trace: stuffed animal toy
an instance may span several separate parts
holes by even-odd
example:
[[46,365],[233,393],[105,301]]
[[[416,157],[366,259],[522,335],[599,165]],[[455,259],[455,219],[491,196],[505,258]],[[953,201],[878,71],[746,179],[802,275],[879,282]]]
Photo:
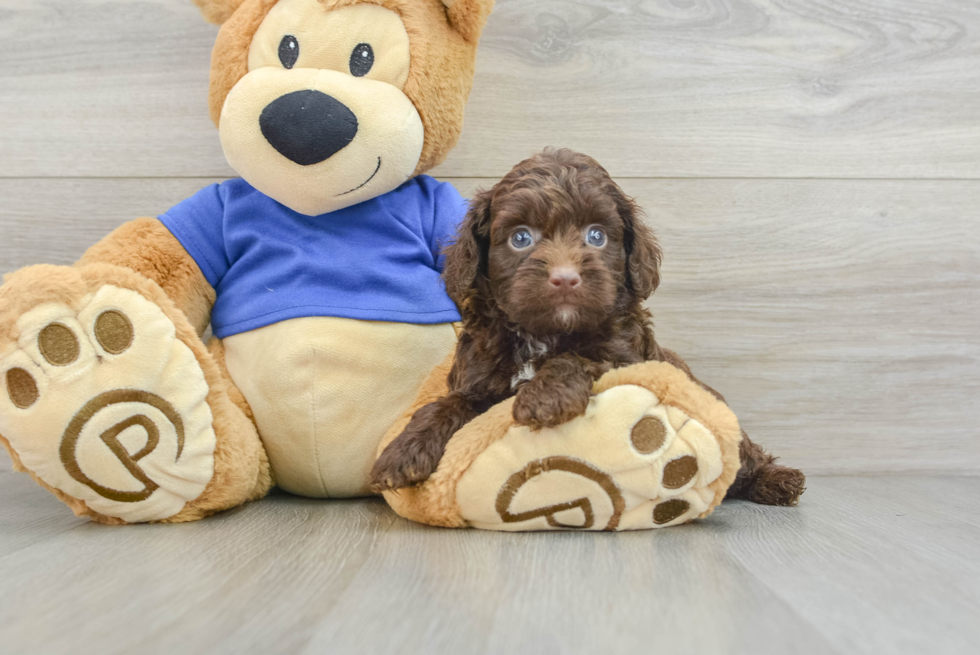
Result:
[[[87,251],[75,266],[33,266],[7,276],[0,292],[0,436],[15,465],[81,515],[109,524],[190,521],[264,497],[273,486],[311,498],[367,495],[369,471],[380,449],[401,430],[415,408],[442,393],[459,314],[440,281],[441,248],[463,217],[467,205],[454,189],[423,174],[444,159],[459,137],[479,39],[493,0],[194,0],[208,20],[222,25],[211,60],[210,107],[227,159],[241,177],[207,188],[158,217],[126,223]],[[408,518],[439,525],[521,530],[565,528],[620,529],[671,525],[704,515],[720,502],[738,467],[739,425],[729,409],[668,363],[650,363],[611,372],[601,379],[586,415],[550,431],[531,433],[510,423],[509,402],[495,407],[457,433],[438,470],[424,485],[386,496],[394,509]],[[210,324],[215,337],[207,344],[201,339]]]

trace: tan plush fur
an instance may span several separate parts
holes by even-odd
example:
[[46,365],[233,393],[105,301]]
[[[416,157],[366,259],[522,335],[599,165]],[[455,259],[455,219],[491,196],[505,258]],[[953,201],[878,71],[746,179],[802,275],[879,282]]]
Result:
[[464,39],[476,45],[483,28],[493,7],[493,3],[486,0],[455,0],[449,1],[443,0],[447,7],[447,15],[452,26]]
[[[509,398],[460,429],[449,443],[436,472],[421,486],[384,493],[385,499],[398,514],[411,520],[443,527],[467,527],[456,500],[455,490],[460,479],[475,459],[493,443],[504,436],[513,424],[512,409],[514,398]],[[723,458],[723,473],[710,487],[714,493],[714,498],[708,510],[699,515],[703,519],[722,501],[740,466],[739,447],[741,432],[737,419],[730,409],[677,368],[665,362],[646,362],[608,372],[594,385],[597,394],[619,385],[637,385],[650,390],[665,404],[675,406],[699,421],[718,438]],[[446,379],[452,364],[451,356],[432,373],[423,385],[416,402],[387,433],[380,444],[379,453],[404,430],[415,411],[447,392]]]
[[[53,302],[66,305],[77,310],[87,290],[86,285],[72,268],[42,265],[23,269],[5,276],[3,285],[0,289],[0,341],[16,343],[18,336],[17,321],[20,316],[39,304]],[[106,524],[122,524],[122,520],[95,514],[82,502],[48,485],[31,471],[24,467],[17,453],[12,449],[8,440],[0,434],[0,441],[10,455],[15,471],[26,472],[42,487],[51,492],[66,504],[77,516],[89,516]]]
[[[227,380],[232,380],[226,364],[224,343],[219,339],[212,337],[207,346],[208,351],[217,365],[223,377]],[[228,394],[233,403],[254,423],[254,414],[249,404],[239,389],[231,384],[228,389]]]
[[208,326],[216,294],[193,259],[170,232],[156,218],[141,218],[121,226],[90,248],[75,266],[85,266],[97,263],[107,263],[128,268],[156,282],[164,291],[195,329],[198,335],[202,335]]
[[237,82],[248,73],[248,53],[255,34],[269,10],[276,4],[277,0],[244,0],[238,11],[224,23],[217,37],[212,53],[209,96],[209,109],[211,118],[216,127],[219,123],[222,108],[228,94]]
[[742,434],[737,418],[727,405],[716,398],[677,367],[665,362],[647,362],[607,372],[595,385],[594,392],[599,393],[616,386],[632,384],[649,389],[665,404],[678,408],[704,425],[718,440],[722,452],[723,474],[709,486],[715,493],[710,508],[699,516],[704,519],[723,500],[726,492],[734,480],[740,466],[739,450]]
[[50,302],[66,305],[77,311],[81,308],[84,295],[88,291],[76,271],[70,268],[48,265],[39,265],[25,268],[5,276],[3,285],[0,289],[0,342],[16,342],[18,337],[17,322],[21,316],[39,304]]
[[[229,395],[233,385],[205,348],[195,329],[158,284],[128,268],[100,263],[73,267],[42,265],[27,268],[8,276],[0,292],[0,337],[14,342],[18,338],[16,322],[20,315],[43,302],[57,302],[78,309],[88,295],[107,284],[133,290],[158,305],[175,326],[177,337],[191,349],[202,369],[209,388],[207,399],[214,418],[214,430],[218,436],[214,459],[214,475],[202,495],[165,523],[195,520],[221,510],[230,508],[265,495],[272,485],[268,461],[256,430],[250,419]],[[31,473],[32,477],[43,487],[53,492],[79,516],[88,516],[101,523],[118,524],[125,521],[94,512],[83,503],[52,488]],[[146,270],[166,270],[165,261],[146,258]],[[3,442],[18,470],[25,470],[16,454],[4,438]]]
[[196,520],[222,510],[237,506],[247,501],[263,497],[272,486],[267,457],[253,423],[229,398],[229,389],[234,384],[222,372],[191,325],[159,285],[148,279],[119,267],[103,264],[95,264],[78,269],[92,289],[105,284],[111,284],[136,291],[159,306],[176,327],[177,337],[191,349],[203,371],[209,387],[208,400],[214,419],[214,430],[218,436],[214,459],[214,474],[201,496],[187,505],[182,511],[164,522],[172,523]]
[[[178,338],[190,347],[204,371],[210,390],[208,401],[215,419],[214,427],[219,436],[215,453],[215,475],[202,495],[166,522],[179,522],[193,520],[264,496],[273,485],[268,458],[257,435],[251,410],[240,392],[231,381],[223,362],[223,349],[216,339],[210,349],[218,358],[213,357],[200,339],[209,322],[215,293],[192,258],[158,219],[144,218],[123,225],[90,249],[76,265],[83,276],[137,291],[160,306],[177,328]],[[140,275],[125,275],[118,269],[121,265]]]
[[[425,129],[425,139],[422,152],[415,174],[421,174],[442,162],[456,143],[462,130],[464,109],[472,85],[479,34],[493,6],[493,0],[459,0],[447,9],[440,0],[320,0],[326,8],[338,8],[355,4],[377,4],[394,11],[401,16],[410,38],[411,68],[404,90],[419,112]],[[248,71],[247,62],[250,43],[264,18],[277,0],[245,0],[234,14],[223,25],[213,50],[209,102],[211,118],[217,126],[227,94]]]

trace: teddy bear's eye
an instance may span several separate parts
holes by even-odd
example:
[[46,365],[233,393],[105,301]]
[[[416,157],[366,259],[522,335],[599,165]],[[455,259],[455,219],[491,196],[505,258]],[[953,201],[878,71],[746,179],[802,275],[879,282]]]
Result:
[[356,77],[361,77],[367,74],[372,69],[374,62],[374,55],[372,47],[366,43],[361,43],[355,47],[352,53],[349,66],[352,75]]
[[281,41],[279,47],[279,58],[283,66],[287,69],[292,69],[298,60],[299,54],[299,44],[296,38],[291,35],[285,35]]

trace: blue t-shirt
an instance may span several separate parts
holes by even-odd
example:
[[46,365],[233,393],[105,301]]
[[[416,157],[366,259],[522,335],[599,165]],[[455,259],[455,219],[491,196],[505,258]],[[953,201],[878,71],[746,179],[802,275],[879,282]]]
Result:
[[429,324],[454,322],[461,319],[440,278],[443,262],[439,249],[452,238],[467,209],[467,203],[450,183],[441,183],[425,175],[406,181],[396,190],[348,208],[315,217],[301,215],[254,189],[240,178],[207,187],[159,217],[162,222],[192,256],[218,295],[212,314],[212,328],[216,336],[223,338],[292,318],[326,316],[378,321]]

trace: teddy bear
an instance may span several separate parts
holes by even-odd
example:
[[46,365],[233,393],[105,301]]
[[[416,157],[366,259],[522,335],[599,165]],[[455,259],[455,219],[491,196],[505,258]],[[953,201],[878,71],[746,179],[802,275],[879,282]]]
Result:
[[[460,315],[441,282],[442,250],[466,212],[467,203],[453,187],[424,174],[445,159],[460,135],[466,101],[473,81],[477,45],[494,0],[194,0],[207,20],[221,25],[212,56],[209,105],[228,162],[241,177],[207,187],[164,213],[125,224],[91,247],[74,266],[31,266],[7,276],[0,290],[0,435],[16,469],[27,473],[77,514],[107,524],[192,521],[263,497],[274,487],[314,499],[367,496],[371,464],[417,408],[444,392]],[[504,402],[459,430],[436,473],[419,487],[385,495],[394,510],[407,518],[436,525],[510,530],[647,528],[681,523],[712,511],[736,476],[740,430],[731,411],[670,364],[655,362],[610,372],[598,382],[587,414],[545,434],[515,426]],[[695,465],[673,485],[664,471],[680,459]]]

